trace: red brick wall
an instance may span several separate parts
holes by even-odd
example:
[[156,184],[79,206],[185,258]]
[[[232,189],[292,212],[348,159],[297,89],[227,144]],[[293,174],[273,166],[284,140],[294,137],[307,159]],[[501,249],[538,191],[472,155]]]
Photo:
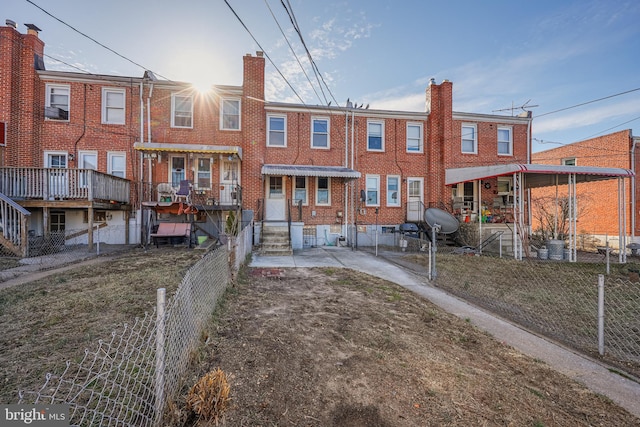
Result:
[[[561,165],[564,158],[576,158],[576,166],[589,166],[631,169],[631,159],[632,139],[630,130],[626,130],[540,152],[533,154],[533,163]],[[618,186],[617,179],[588,183],[578,184],[576,192],[579,215],[577,226],[578,233],[583,234],[618,235]],[[626,179],[627,221],[627,231],[631,232],[631,181]],[[532,191],[532,198],[547,197],[555,197],[555,187],[536,189]],[[567,186],[559,186],[559,197],[567,197]],[[636,217],[636,236],[640,231],[638,221],[640,217]]]

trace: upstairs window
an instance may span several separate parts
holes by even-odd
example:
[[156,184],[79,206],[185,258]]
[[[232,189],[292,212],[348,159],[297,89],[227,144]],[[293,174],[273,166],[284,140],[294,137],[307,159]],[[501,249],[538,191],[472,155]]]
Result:
[[498,127],[497,132],[498,132],[497,145],[497,151],[498,155],[512,155],[512,129],[509,127]]
[[171,126],[181,128],[193,128],[193,102],[191,96],[185,95],[172,94],[172,115]]
[[125,89],[102,88],[102,124],[125,124]]
[[311,144],[312,148],[329,148],[329,120],[324,118],[313,118],[312,121],[312,142]]
[[267,120],[268,126],[267,146],[282,147],[286,147],[287,143],[286,132],[286,116],[275,116],[269,115]]
[[477,154],[477,129],[476,125],[462,125],[462,133],[461,152],[466,153]]
[[418,153],[423,151],[422,144],[422,129],[423,129],[421,124],[407,124],[407,131],[406,129],[407,137],[406,147],[407,152],[411,152]]
[[222,99],[221,104],[221,122],[220,126],[222,130],[240,130],[240,99]]
[[70,87],[63,85],[46,85],[45,115],[45,119],[69,121],[70,99]]
[[372,121],[367,123],[367,149],[370,151],[384,151],[384,140],[383,136],[384,130],[384,126],[383,122],[374,122]]
[[576,166],[577,164],[575,156],[570,158],[566,158],[562,159],[561,164],[567,166]]

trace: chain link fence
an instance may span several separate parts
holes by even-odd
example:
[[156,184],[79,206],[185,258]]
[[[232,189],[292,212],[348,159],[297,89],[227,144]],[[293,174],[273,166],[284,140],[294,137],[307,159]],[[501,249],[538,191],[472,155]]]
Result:
[[[435,254],[436,268],[431,283],[457,296],[521,325],[526,328],[562,343],[592,357],[602,360],[636,377],[640,376],[640,258],[629,255],[627,264],[617,262],[619,257],[595,252],[578,252],[577,261],[538,259],[534,250],[531,255],[520,262],[497,247],[488,247],[481,253],[472,247],[463,248],[439,241]],[[392,247],[396,258],[410,261],[421,266],[420,272],[429,278],[433,271],[431,245],[429,240],[401,236]],[[604,276],[604,298],[602,304],[604,328],[599,334],[599,309],[598,286],[600,274]],[[406,240],[406,245],[399,241]]]
[[208,253],[187,271],[174,296],[165,303],[160,296],[157,310],[138,319],[131,325],[126,325],[119,331],[114,331],[109,339],[99,341],[95,349],[87,350],[80,361],[68,361],[65,370],[59,374],[47,374],[43,386],[37,391],[20,391],[20,403],[41,404],[54,404],[65,403],[70,405],[70,421],[71,425],[90,426],[96,425],[107,426],[116,425],[149,426],[159,424],[165,408],[173,401],[181,386],[180,381],[187,369],[190,355],[198,347],[203,326],[213,313],[218,301],[230,282],[229,254],[224,246]]

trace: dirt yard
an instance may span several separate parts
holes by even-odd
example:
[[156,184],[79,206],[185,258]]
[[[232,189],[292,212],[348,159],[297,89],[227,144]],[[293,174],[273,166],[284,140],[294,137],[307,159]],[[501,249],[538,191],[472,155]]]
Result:
[[[222,425],[233,426],[449,426],[490,425],[517,426],[639,426],[640,421],[610,401],[550,369],[543,363],[525,356],[478,330],[470,323],[447,313],[394,284],[350,270],[318,268],[314,269],[248,269],[241,273],[238,285],[230,291],[210,330],[204,337],[208,344],[197,357],[197,366],[187,384],[194,384],[201,375],[219,367],[227,373],[231,389],[231,401]],[[178,403],[174,415],[174,425],[197,425],[198,421]]]

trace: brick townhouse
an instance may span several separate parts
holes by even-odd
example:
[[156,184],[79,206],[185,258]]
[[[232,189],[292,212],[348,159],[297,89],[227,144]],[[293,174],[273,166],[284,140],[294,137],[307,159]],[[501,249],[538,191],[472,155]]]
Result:
[[[196,235],[218,238],[228,232],[229,217],[256,222],[256,243],[269,225],[287,226],[291,237],[290,245],[351,243],[360,236],[360,244],[366,244],[367,230],[374,225],[390,230],[405,222],[422,223],[425,207],[445,208],[463,219],[477,216],[487,209],[508,207],[513,184],[510,176],[445,185],[446,169],[530,162],[530,114],[516,117],[453,112],[453,83],[431,81],[425,92],[425,112],[376,110],[350,103],[340,106],[290,104],[265,100],[265,61],[261,53],[243,56],[243,82],[241,86],[217,86],[202,94],[186,83],[159,80],[149,71],[138,77],[114,76],[45,70],[43,63],[44,44],[35,25],[28,25],[26,34],[19,33],[14,22],[0,28],[0,124],[4,134],[0,150],[2,205],[9,214],[3,215],[3,246],[18,248],[25,236],[45,236],[53,232],[65,233],[68,241],[92,245],[96,226],[110,243],[136,243],[147,239],[154,225],[164,221],[193,222]],[[23,231],[17,238],[8,233],[9,228]]]
[[[637,151],[640,138],[633,136],[631,130],[624,130],[602,136],[535,153],[532,157],[534,163],[554,165],[590,166],[602,168],[616,168],[629,169],[635,173],[637,169]],[[597,239],[595,244],[604,245],[606,240],[613,240],[612,246],[617,246],[617,236],[619,231],[618,198],[618,183],[614,180],[598,182],[587,182],[578,184],[576,190],[578,217],[577,233]],[[636,205],[638,190],[634,175],[624,192],[626,227],[632,239],[640,233],[640,214]],[[532,191],[532,223],[534,231],[540,228],[540,210],[557,196],[555,188],[540,188]],[[559,186],[558,197],[564,200],[567,196],[567,187]]]

